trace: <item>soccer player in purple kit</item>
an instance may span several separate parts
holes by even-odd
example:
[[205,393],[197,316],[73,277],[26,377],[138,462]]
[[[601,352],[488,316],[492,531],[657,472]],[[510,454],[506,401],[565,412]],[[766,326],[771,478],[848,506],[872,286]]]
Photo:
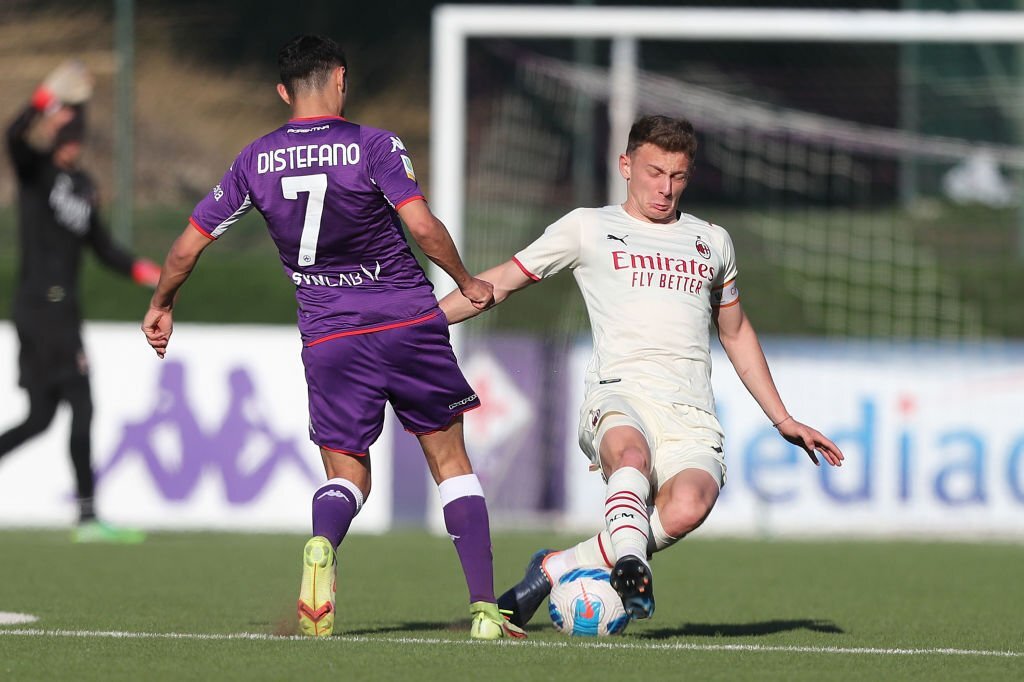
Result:
[[244,148],[218,185],[198,204],[187,226],[171,248],[142,327],[151,346],[164,358],[172,328],[172,311],[177,292],[189,276],[203,250],[253,207],[263,214],[289,280],[295,285],[309,403],[311,440],[319,446],[328,479],[312,496],[312,538],[305,544],[298,612],[300,631],[311,636],[331,635],[334,628],[336,552],[372,487],[369,448],[382,431],[385,403],[390,402],[405,428],[418,437],[430,471],[438,485],[446,526],[455,544],[470,592],[471,638],[486,639],[526,636],[499,614],[494,594],[489,522],[485,500],[464,446],[462,413],[479,406],[479,400],[460,371],[449,342],[446,317],[440,311],[430,283],[403,238],[402,220],[426,256],[449,274],[472,305],[482,310],[493,304],[492,285],[469,275],[446,228],[431,212],[416,181],[413,165],[398,135],[357,124],[342,118],[347,92],[346,57],[333,40],[305,34],[288,42],[279,52],[279,96],[292,108],[290,121]]

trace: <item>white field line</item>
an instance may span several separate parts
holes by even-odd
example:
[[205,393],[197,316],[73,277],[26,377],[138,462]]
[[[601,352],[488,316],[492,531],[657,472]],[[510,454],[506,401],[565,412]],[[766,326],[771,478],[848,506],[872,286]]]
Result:
[[837,654],[880,656],[914,656],[931,655],[1024,658],[1024,652],[949,648],[824,647],[744,644],[646,643],[615,641],[598,641],[576,640],[563,642],[546,640],[503,640],[497,643],[431,638],[349,635],[316,639],[303,636],[280,636],[257,633],[210,634],[196,633],[171,633],[45,629],[14,629],[0,628],[0,637],[52,637],[130,639],[153,639],[223,641],[237,640],[250,641],[297,641],[345,643],[386,643],[435,646],[440,645],[458,645],[481,646],[496,645],[544,648],[563,648],[622,649],[727,652]]

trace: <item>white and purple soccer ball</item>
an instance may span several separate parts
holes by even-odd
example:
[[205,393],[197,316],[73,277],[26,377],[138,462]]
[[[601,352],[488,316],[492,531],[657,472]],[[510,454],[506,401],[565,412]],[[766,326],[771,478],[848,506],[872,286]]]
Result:
[[579,568],[567,572],[553,586],[549,596],[549,611],[552,622],[556,629],[566,635],[597,637],[622,634],[631,619],[626,613],[618,595],[610,583],[610,571],[604,568]]

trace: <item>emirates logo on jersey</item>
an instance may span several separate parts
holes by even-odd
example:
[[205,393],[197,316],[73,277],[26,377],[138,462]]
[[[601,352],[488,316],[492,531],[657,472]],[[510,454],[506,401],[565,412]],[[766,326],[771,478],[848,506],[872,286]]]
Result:
[[706,259],[711,259],[711,248],[702,238],[698,237],[695,244],[696,250],[698,254],[702,257]]

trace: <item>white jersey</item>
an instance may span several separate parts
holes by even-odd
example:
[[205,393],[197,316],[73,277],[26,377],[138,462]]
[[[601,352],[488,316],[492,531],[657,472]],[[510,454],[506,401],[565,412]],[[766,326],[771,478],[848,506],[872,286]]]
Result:
[[732,241],[725,229],[684,213],[672,224],[647,223],[632,217],[618,204],[601,208],[577,208],[548,227],[543,235],[513,257],[523,271],[535,281],[571,267],[586,304],[592,328],[594,352],[586,377],[588,394],[601,385],[640,392],[660,401],[690,405],[714,414],[709,337],[712,307],[734,305],[740,300],[735,281],[737,272]]

